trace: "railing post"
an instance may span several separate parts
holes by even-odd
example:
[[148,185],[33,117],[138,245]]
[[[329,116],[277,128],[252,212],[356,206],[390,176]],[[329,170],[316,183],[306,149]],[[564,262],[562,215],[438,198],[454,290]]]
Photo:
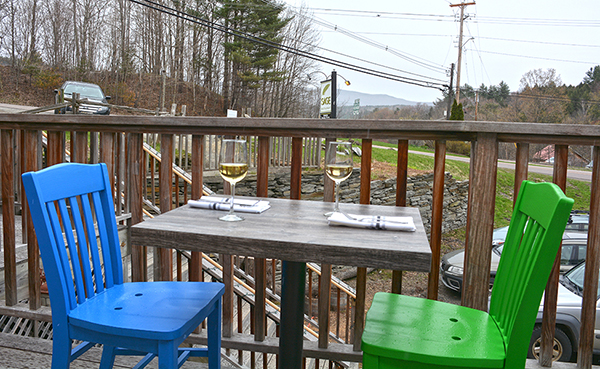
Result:
[[[409,144],[408,140],[398,140],[397,170],[396,193],[396,206],[404,207],[407,203],[406,192],[407,192],[408,166],[408,154]],[[402,271],[394,270],[392,273],[392,281],[391,292],[393,293],[400,294],[402,290]]]
[[[25,197],[25,193],[23,190],[23,216],[28,218],[26,232],[27,232],[28,270],[29,296],[29,308],[35,311],[41,307],[41,299],[40,290],[41,284],[40,276],[39,249],[33,224],[30,217],[29,208]],[[37,164],[38,142],[38,132],[31,130],[24,131],[25,139],[24,149],[26,153],[25,164],[25,172],[34,171],[39,169]]]
[[[356,351],[360,351],[361,340],[364,329],[365,315],[366,284],[367,274],[367,269],[363,267],[357,267],[356,294],[356,300],[355,319],[354,336],[353,349]],[[360,204],[370,204],[370,181],[371,171],[372,149],[372,139],[367,140],[363,139],[362,155],[361,162],[361,187]]]
[[17,289],[16,254],[15,212],[14,201],[14,164],[14,150],[13,145],[14,131],[11,129],[4,129],[0,131],[1,139],[1,150],[0,159],[2,162],[2,187],[2,216],[3,238],[4,263],[5,305],[12,306],[18,302]]
[[[540,352],[539,361],[542,366],[547,367],[552,366],[553,346],[556,319],[558,288],[560,272],[561,252],[561,248],[559,248],[548,280],[544,295],[544,301]],[[555,145],[553,180],[565,193],[568,159],[568,146],[564,145]]]
[[586,264],[584,280],[586,283],[583,294],[581,317],[581,325],[577,361],[577,367],[581,369],[592,369],[593,347],[594,343],[598,281],[598,275],[600,264],[600,146],[594,146],[593,151],[593,169],[591,185],[591,192],[589,229],[586,256]]
[[431,268],[428,280],[428,289],[427,298],[437,300],[438,296],[440,259],[441,247],[443,213],[445,170],[446,141],[440,140],[436,140],[435,145],[434,173],[433,186],[432,214],[431,227],[430,245],[432,253],[431,260]]
[[370,204],[371,198],[370,184],[371,180],[371,172],[372,150],[372,139],[363,139],[362,142],[361,172],[360,183],[360,204]]
[[[255,333],[254,337],[256,341],[264,341],[266,334],[266,270],[266,259],[262,258],[255,258],[255,308],[254,312],[255,324]],[[258,141],[258,157],[259,161],[257,167],[257,197],[268,197],[268,172],[270,152],[269,151],[269,142],[270,140],[268,136],[259,136]]]
[[491,245],[494,219],[498,150],[498,142],[496,133],[478,133],[474,152],[471,153],[471,170],[473,174],[470,180],[469,203],[468,208],[469,216],[462,297],[462,305],[480,310],[487,311],[488,303],[491,256],[490,249]]
[[514,207],[522,181],[527,179],[528,172],[529,154],[529,143],[517,143],[516,145],[517,147],[515,165],[515,181],[514,185],[513,206]]
[[[131,220],[133,225],[143,221],[143,217],[142,200],[145,187],[145,174],[143,160],[143,135],[140,133],[129,133],[127,136],[127,160],[126,167],[128,172],[126,176],[129,184],[127,188],[130,205],[132,219]],[[131,259],[132,269],[132,281],[139,282],[147,280],[146,247],[144,246],[132,245]]]
[[[160,188],[160,205],[161,213],[165,213],[171,210],[173,199],[172,173],[173,155],[173,134],[161,134],[161,157],[159,178]],[[167,248],[155,249],[154,270],[154,280],[171,281],[173,277],[173,271],[172,250]]]
[[[199,199],[202,195],[203,185],[203,171],[204,149],[204,135],[192,135],[192,159],[191,163],[192,175],[191,194],[191,198],[195,200]],[[189,277],[190,281],[202,281],[202,262],[201,253],[196,251],[192,251],[191,256],[191,261],[189,273]]]

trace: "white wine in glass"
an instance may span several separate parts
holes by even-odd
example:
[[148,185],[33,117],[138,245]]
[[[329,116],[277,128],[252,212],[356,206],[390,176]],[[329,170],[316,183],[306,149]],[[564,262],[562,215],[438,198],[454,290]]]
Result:
[[333,212],[326,213],[325,216],[329,216],[334,213],[339,213],[339,191],[341,182],[349,178],[352,172],[353,168],[352,148],[350,142],[330,142],[326,153],[325,162],[325,172],[329,178],[335,182],[336,189],[335,196],[335,204]]
[[219,218],[220,220],[227,221],[241,221],[245,219],[239,216],[234,213],[234,203],[235,187],[236,183],[244,179],[248,171],[248,161],[247,144],[245,140],[229,139],[222,139],[219,157],[219,171],[222,178],[231,184],[231,195],[230,208],[228,214]]

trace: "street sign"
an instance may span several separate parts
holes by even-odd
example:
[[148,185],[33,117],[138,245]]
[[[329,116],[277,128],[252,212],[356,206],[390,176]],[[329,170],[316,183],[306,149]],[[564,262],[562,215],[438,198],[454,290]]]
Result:
[[355,99],[353,107],[353,115],[359,115],[360,107],[360,99]]
[[321,98],[320,107],[320,116],[331,114],[332,110],[332,80],[321,81],[320,100]]

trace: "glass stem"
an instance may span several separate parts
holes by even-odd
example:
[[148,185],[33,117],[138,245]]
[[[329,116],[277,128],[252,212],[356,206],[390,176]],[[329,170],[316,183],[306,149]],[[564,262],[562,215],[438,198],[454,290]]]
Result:
[[335,196],[336,196],[334,208],[334,212],[340,212],[339,209],[339,199],[340,183],[336,182],[335,185],[336,189],[335,190]]
[[232,183],[231,186],[231,203],[228,215],[233,215],[234,213],[234,203],[235,187],[235,183]]

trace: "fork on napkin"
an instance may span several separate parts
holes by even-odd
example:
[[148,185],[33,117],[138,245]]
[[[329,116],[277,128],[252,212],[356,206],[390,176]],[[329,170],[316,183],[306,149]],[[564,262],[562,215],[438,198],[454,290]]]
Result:
[[408,231],[412,232],[417,231],[412,217],[373,216],[367,216],[351,214],[333,213],[328,219],[329,226],[344,226],[374,229],[400,231]]
[[[188,204],[192,207],[207,209],[229,211],[231,204],[231,197],[211,196],[204,196],[197,200],[188,200]],[[270,208],[270,203],[265,200],[256,200],[242,199],[234,198],[234,212],[258,213],[262,213]]]

